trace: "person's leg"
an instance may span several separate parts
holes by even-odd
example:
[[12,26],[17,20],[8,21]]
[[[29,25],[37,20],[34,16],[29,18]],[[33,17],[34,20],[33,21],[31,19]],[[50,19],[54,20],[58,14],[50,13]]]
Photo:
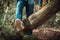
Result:
[[17,27],[17,31],[20,31],[24,28],[21,26],[22,22],[21,24],[22,18],[22,13],[24,5],[23,0],[17,0],[17,4],[16,11],[16,17],[15,24]]
[[36,5],[39,5],[40,7],[41,3],[40,5],[41,1],[42,0],[36,0]]
[[[27,18],[33,13],[34,7],[34,0],[28,0],[26,3],[26,10]],[[32,29],[31,31],[30,28],[30,26],[27,27],[29,30],[27,30],[26,34],[29,35],[33,34],[32,33]]]
[[40,7],[42,7],[42,4],[43,0],[41,0],[40,3]]
[[26,12],[28,18],[34,11],[34,0],[28,0],[28,2],[26,6]]

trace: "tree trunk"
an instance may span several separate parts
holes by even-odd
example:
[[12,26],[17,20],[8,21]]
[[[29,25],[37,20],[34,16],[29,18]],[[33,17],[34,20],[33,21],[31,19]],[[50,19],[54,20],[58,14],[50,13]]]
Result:
[[24,23],[27,28],[28,26],[33,29],[39,26],[40,26],[50,18],[59,11],[60,11],[60,0],[53,0],[45,6],[37,12],[33,14],[29,17],[27,18],[29,19],[24,20]]

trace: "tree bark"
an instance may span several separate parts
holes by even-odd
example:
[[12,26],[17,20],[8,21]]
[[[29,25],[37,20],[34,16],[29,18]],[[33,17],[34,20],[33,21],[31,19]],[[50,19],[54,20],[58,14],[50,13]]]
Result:
[[59,11],[60,11],[60,0],[53,0],[45,6],[37,12],[28,17],[28,19],[24,20],[24,24],[27,28],[29,25],[29,28],[33,29],[39,26],[40,26],[50,18]]
[[41,28],[39,29],[35,29],[33,30],[33,34],[40,40],[60,40],[60,30],[59,29],[49,28]]

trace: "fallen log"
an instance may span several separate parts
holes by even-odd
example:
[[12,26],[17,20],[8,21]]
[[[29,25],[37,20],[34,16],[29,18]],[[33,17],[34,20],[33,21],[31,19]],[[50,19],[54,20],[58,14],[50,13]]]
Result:
[[40,29],[35,29],[33,30],[33,34],[40,40],[60,40],[60,30],[59,29],[49,28],[42,28]]
[[[45,6],[37,12],[28,17],[28,19],[24,20],[24,24],[27,29],[28,29],[32,28],[31,29],[37,28],[36,27],[40,26],[50,18],[59,11],[60,11],[60,0],[53,0]],[[28,28],[28,27],[29,27],[29,28]]]

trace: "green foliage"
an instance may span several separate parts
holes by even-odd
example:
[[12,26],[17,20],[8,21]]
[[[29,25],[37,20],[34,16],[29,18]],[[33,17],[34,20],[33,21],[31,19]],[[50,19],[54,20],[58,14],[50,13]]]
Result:
[[[14,25],[14,20],[15,20],[15,8],[16,6],[15,5],[16,5],[16,1],[14,3],[12,3],[12,6],[10,2],[10,6],[8,7],[8,10],[7,10],[7,6],[3,6],[6,5],[6,1],[4,1],[5,4],[4,5],[2,5],[2,2],[0,2],[0,8],[1,8],[1,10],[0,10],[0,27],[3,27],[4,29],[2,29],[9,33],[12,34],[14,30],[14,26],[13,25]],[[1,10],[3,10],[2,12]],[[8,11],[6,12],[6,10]],[[2,9],[3,8],[3,9]]]
[[39,40],[35,37],[37,36],[31,35],[24,37],[23,40]]

